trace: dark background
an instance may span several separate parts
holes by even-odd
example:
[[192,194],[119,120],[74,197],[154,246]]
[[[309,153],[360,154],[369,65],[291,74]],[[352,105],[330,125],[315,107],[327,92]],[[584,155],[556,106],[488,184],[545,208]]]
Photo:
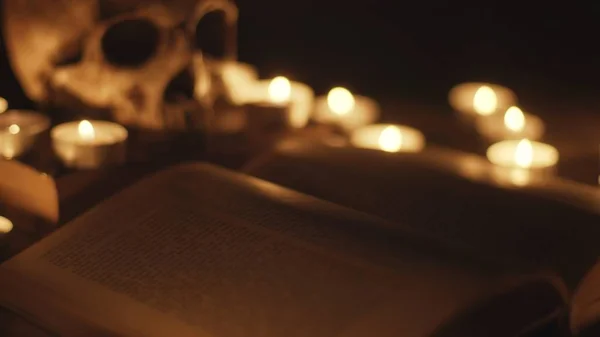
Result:
[[600,66],[600,5],[573,5],[569,2],[451,1],[316,1],[240,0],[240,59],[256,64],[267,76],[280,72],[310,84],[319,92],[324,92],[333,85],[340,84],[347,85],[358,92],[383,100],[392,98],[411,99],[428,102],[445,102],[448,90],[454,84],[465,81],[477,80],[497,82],[513,88],[524,101],[565,100],[587,99],[599,89]]
[[[258,66],[263,77],[283,74],[313,86],[317,93],[323,93],[335,85],[344,85],[357,92],[383,100],[404,100],[444,105],[448,91],[453,84],[465,81],[487,81],[503,84],[515,90],[524,104],[547,106],[557,104],[563,106],[576,101],[586,101],[593,106],[600,86],[600,54],[598,50],[600,27],[600,5],[563,2],[543,2],[429,1],[415,2],[393,1],[323,1],[239,0],[240,16],[239,39],[239,59]],[[3,49],[0,65],[1,74],[0,95],[6,96],[15,108],[28,105],[11,71]]]

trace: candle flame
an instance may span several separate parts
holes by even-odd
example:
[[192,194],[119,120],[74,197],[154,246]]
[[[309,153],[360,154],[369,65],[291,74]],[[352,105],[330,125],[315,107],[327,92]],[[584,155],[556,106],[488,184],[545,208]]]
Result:
[[291,94],[291,85],[289,81],[286,77],[278,76],[271,80],[268,89],[269,96],[271,100],[276,103],[283,103],[289,101]]
[[329,107],[331,111],[338,115],[344,115],[348,113],[353,110],[355,105],[355,101],[354,97],[350,91],[345,88],[341,87],[335,87],[329,91],[327,98],[327,102]]
[[11,232],[13,228],[13,223],[8,219],[2,216],[0,216],[0,234],[5,234]]
[[530,168],[533,161],[533,148],[531,142],[527,139],[522,139],[517,145],[515,151],[514,158],[516,165],[522,168]]
[[9,133],[15,135],[19,133],[21,129],[20,129],[19,125],[15,124],[11,124],[8,128]]
[[488,86],[483,85],[476,92],[473,98],[473,108],[478,114],[486,116],[494,113],[497,107],[497,96],[493,89]]
[[2,97],[0,97],[0,114],[5,112],[8,108],[8,103],[6,99]]
[[95,137],[95,131],[93,125],[87,120],[83,120],[79,123],[78,127],[78,131],[79,135],[83,140],[88,141],[93,140]]
[[402,134],[399,128],[395,126],[391,125],[385,128],[381,133],[378,140],[379,146],[381,150],[388,152],[398,152],[402,147],[403,140],[402,138]]
[[524,129],[526,121],[524,114],[520,108],[514,106],[509,108],[506,112],[504,116],[504,123],[506,127],[510,130],[514,132],[520,132]]

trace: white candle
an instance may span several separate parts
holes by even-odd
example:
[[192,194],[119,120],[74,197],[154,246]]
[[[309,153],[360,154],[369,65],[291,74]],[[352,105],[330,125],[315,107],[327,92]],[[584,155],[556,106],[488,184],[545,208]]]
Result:
[[268,93],[269,101],[278,105],[285,105],[289,104],[291,96],[291,84],[287,77],[279,76],[272,79],[269,84],[268,89]]
[[50,120],[45,116],[34,111],[20,110],[9,110],[0,114],[0,155],[5,158],[9,159],[20,156],[29,150],[37,140],[40,134],[47,130],[50,124]]
[[455,111],[459,112],[463,117],[470,118],[481,116],[488,116],[500,111],[504,111],[511,106],[516,105],[516,96],[511,90],[505,87],[493,84],[481,83],[463,83],[452,88],[449,94],[449,102]]
[[1,216],[0,217],[0,247],[6,243],[6,238],[11,231],[12,231],[14,227],[12,221],[5,217]]
[[496,165],[497,170],[493,171],[494,177],[500,181],[507,181],[518,186],[523,186],[537,182],[542,182],[554,174],[555,167],[559,159],[559,154],[556,148],[550,145],[538,142],[531,141],[527,139],[520,140],[507,140],[494,144],[487,149],[487,157],[490,162]]
[[290,126],[294,128],[303,128],[309,121],[314,101],[314,93],[312,89],[303,83],[291,81],[284,77],[278,76],[271,80],[262,80],[254,83],[243,95],[243,101],[248,104],[273,104],[281,106],[286,106],[286,118]]
[[519,108],[514,106],[507,109],[504,114],[496,114],[478,118],[476,122],[476,126],[477,130],[482,136],[491,141],[507,140],[512,139],[522,139],[526,138],[532,140],[538,140],[543,136],[545,128],[543,121],[538,117],[524,112]]
[[489,147],[487,151],[487,158],[493,163],[500,166],[506,167],[530,169],[544,169],[553,167],[558,163],[559,155],[557,149],[550,145],[525,139],[520,140],[509,140],[496,143]]
[[425,138],[421,132],[413,128],[401,125],[387,124],[374,124],[359,128],[352,132],[350,140],[353,146],[361,148],[375,149],[387,152],[419,152],[425,147]]
[[58,156],[66,166],[80,168],[95,168],[100,166],[116,164],[122,163],[125,159],[125,142],[128,136],[127,130],[122,126],[115,123],[104,121],[90,121],[84,120],[79,122],[72,122],[61,124],[53,128],[51,134],[54,150]]
[[8,102],[5,98],[1,97],[0,98],[0,114],[1,114],[7,111],[8,107]]
[[1,216],[0,217],[0,235],[6,234],[12,231],[13,229],[13,224],[8,218]]
[[314,116],[314,120],[320,123],[337,125],[347,131],[351,131],[359,127],[373,123],[379,118],[379,107],[375,101],[367,97],[354,95],[347,89],[341,87],[337,87],[330,90],[326,97],[318,97],[315,102]]
[[266,89],[267,97],[257,102],[246,104],[246,132],[248,145],[259,150],[269,145],[291,127],[290,116],[291,84],[287,78],[283,77],[277,77],[270,81]]

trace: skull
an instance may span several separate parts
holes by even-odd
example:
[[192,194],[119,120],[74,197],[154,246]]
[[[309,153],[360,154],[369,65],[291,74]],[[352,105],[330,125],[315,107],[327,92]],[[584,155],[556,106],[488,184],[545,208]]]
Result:
[[[5,0],[5,39],[10,61],[28,97],[39,103],[89,116],[113,119],[123,124],[142,128],[179,130],[205,127],[212,102],[219,95],[218,86],[212,85],[214,73],[207,64],[216,64],[219,60],[235,60],[236,42],[237,7],[228,0],[166,0],[162,1],[124,0]],[[222,36],[206,30],[205,24],[214,13],[220,14],[218,26],[224,31]],[[218,46],[217,50],[209,50],[206,41]],[[210,52],[217,55],[208,60]]]

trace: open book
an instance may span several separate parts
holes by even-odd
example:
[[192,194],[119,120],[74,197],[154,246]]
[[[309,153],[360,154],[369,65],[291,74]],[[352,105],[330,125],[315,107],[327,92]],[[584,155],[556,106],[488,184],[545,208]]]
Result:
[[311,197],[268,182],[206,164],[189,164],[168,169],[139,182],[100,204],[41,241],[0,266],[0,304],[38,326],[59,336],[161,336],[271,337],[462,336],[532,336],[549,321],[559,322],[568,292],[560,280],[547,274],[524,274],[522,270],[473,256],[451,243],[417,231],[405,223],[395,223]]
[[[478,255],[512,262],[535,270],[541,268],[556,271],[574,295],[569,305],[571,332],[583,336],[600,336],[600,264],[595,265],[600,255],[600,190],[556,178],[524,185],[510,179],[513,172],[495,167],[479,157],[447,149],[431,148],[421,154],[395,154],[342,147],[333,147],[291,140],[281,144],[273,151],[247,165],[245,172],[290,188],[355,209],[374,214],[398,224],[407,224],[417,231],[448,240]],[[540,336],[555,336],[555,332],[543,331]]]
[[396,223],[411,226],[415,230],[455,243],[478,254],[535,269],[543,268],[557,271],[572,290],[600,256],[600,189],[561,180],[557,178],[523,186],[517,186],[510,175],[515,172],[496,167],[480,157],[446,149],[431,148],[420,154],[389,153],[351,148],[322,146],[292,140],[283,143],[271,153],[250,163],[245,169],[247,173],[292,189],[361,211],[376,215]]

